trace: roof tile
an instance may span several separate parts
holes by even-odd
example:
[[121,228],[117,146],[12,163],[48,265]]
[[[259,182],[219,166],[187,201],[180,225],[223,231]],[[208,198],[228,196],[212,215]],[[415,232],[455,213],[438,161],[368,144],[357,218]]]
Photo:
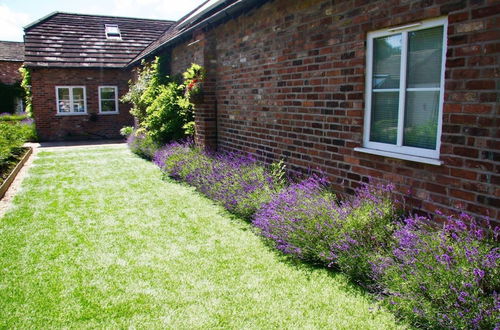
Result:
[[20,42],[0,41],[0,61],[17,61],[21,62],[24,61],[24,43]]
[[[173,25],[172,21],[133,18],[74,14],[57,12],[42,19],[25,28],[25,65],[30,66],[57,67],[125,67],[128,62],[136,57],[141,51],[158,38]],[[118,24],[121,34],[122,40],[106,39],[105,30],[105,24]]]

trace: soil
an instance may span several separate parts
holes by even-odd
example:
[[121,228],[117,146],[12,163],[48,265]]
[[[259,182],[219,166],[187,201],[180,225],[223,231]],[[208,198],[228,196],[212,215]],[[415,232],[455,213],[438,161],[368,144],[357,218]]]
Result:
[[27,148],[20,148],[4,163],[0,165],[0,185],[4,182],[20,161],[29,149]]

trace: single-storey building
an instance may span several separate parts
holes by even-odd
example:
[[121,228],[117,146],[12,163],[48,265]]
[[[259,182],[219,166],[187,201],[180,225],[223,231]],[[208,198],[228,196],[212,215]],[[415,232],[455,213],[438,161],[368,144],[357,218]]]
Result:
[[133,119],[129,112],[129,105],[121,103],[119,99],[128,91],[128,82],[132,77],[132,69],[127,66],[144,48],[159,37],[172,25],[172,21],[77,14],[55,12],[25,27],[25,65],[31,73],[31,85],[33,112],[38,134],[41,140],[54,140],[108,138],[119,138],[119,130],[124,126],[133,124]]
[[500,4],[493,0],[300,0],[209,0],[177,22],[56,13],[26,27],[26,66],[31,69],[34,113],[41,139],[61,139],[117,136],[119,128],[132,122],[127,106],[119,103],[117,99],[127,91],[127,81],[137,65],[158,55],[169,58],[170,74],[180,74],[194,62],[203,65],[207,71],[202,97],[197,102],[195,112],[197,144],[225,151],[248,152],[267,162],[283,158],[292,170],[319,169],[330,177],[334,191],[351,194],[361,183],[370,179],[394,183],[401,199],[412,210],[429,213],[462,211],[500,221],[500,128],[499,117]]
[[0,113],[22,112],[23,110],[22,91],[20,85],[22,78],[19,70],[23,63],[24,59],[24,45],[22,42],[0,41]]
[[207,69],[207,78],[203,86],[203,99],[195,107],[197,143],[222,150],[248,152],[266,161],[284,158],[290,167],[297,170],[319,169],[329,176],[336,191],[348,193],[371,178],[394,183],[406,205],[416,211],[435,213],[439,209],[445,212],[465,211],[473,215],[488,216],[498,222],[500,217],[500,128],[499,118],[500,2],[492,0],[350,0],[346,1],[314,0],[291,1],[287,0],[209,0],[197,10],[181,20],[134,59],[130,66],[159,54],[170,58],[171,74],[181,73],[194,61]]

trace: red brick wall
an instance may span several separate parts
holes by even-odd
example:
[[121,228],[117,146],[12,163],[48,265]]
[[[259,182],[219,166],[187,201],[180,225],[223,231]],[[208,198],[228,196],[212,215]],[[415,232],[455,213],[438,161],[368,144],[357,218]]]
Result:
[[21,73],[20,75],[19,69],[22,65],[23,63],[22,62],[0,61],[0,83],[11,85],[22,80]]
[[[131,75],[129,71],[117,69],[97,69],[31,68],[32,87],[34,116],[38,133],[41,140],[95,139],[110,138],[120,138],[119,130],[124,126],[133,124],[133,119],[129,112],[130,106],[119,102],[119,114],[109,114],[103,115],[99,114],[98,86],[105,85],[118,86],[119,97],[123,96],[128,90],[128,81]],[[86,86],[87,115],[63,116],[57,116],[55,86],[72,86]]]
[[[371,177],[382,181],[395,183],[399,192],[406,195],[410,207],[427,212],[465,210],[474,215],[488,215],[495,220],[500,218],[500,161],[499,102],[500,4],[493,0],[469,0],[378,1],[356,0],[337,2],[321,0],[273,0],[257,9],[206,32],[216,36],[216,89],[217,143],[219,149],[250,152],[267,161],[285,157],[289,167],[299,170],[319,168],[329,175],[336,191],[351,193],[362,182]],[[445,101],[440,159],[444,165],[438,166],[355,152],[353,148],[362,146],[364,113],[365,67],[365,44],[367,32],[387,27],[446,15],[449,19]],[[185,69],[187,59],[197,59],[195,47],[187,46],[192,40],[173,49],[172,70],[179,73]]]

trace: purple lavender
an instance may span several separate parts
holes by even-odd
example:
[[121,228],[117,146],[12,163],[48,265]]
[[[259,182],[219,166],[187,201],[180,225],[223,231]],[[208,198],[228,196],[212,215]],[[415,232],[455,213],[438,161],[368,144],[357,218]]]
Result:
[[385,186],[376,187],[367,185],[361,187],[353,199],[340,202],[326,188],[327,181],[322,176],[313,176],[282,191],[260,209],[254,217],[253,224],[260,229],[262,236],[272,241],[279,250],[301,259],[331,267],[336,267],[347,273],[354,280],[365,284],[372,279],[371,272],[370,255],[386,245],[387,240],[391,233],[390,226],[394,216],[394,208],[389,196],[392,188]]
[[[386,296],[389,308],[392,308],[391,300],[398,304],[394,311],[405,316],[414,323],[424,327],[439,328],[463,328],[480,329],[493,328],[500,323],[500,311],[497,293],[500,287],[500,258],[498,242],[494,236],[495,231],[491,228],[482,228],[469,216],[463,213],[457,218],[450,216],[440,231],[428,225],[430,220],[420,217],[409,217],[393,234],[393,245],[389,255],[379,258],[371,264],[375,277]],[[413,312],[417,307],[422,313]]]
[[266,168],[258,164],[254,157],[235,153],[216,153],[204,151],[194,146],[192,139],[186,141],[170,143],[156,152],[154,159],[155,164],[161,168],[165,174],[177,180],[184,181],[194,186],[202,193],[219,202],[227,209],[245,218],[250,218],[262,204],[269,201],[271,197],[280,187]]

